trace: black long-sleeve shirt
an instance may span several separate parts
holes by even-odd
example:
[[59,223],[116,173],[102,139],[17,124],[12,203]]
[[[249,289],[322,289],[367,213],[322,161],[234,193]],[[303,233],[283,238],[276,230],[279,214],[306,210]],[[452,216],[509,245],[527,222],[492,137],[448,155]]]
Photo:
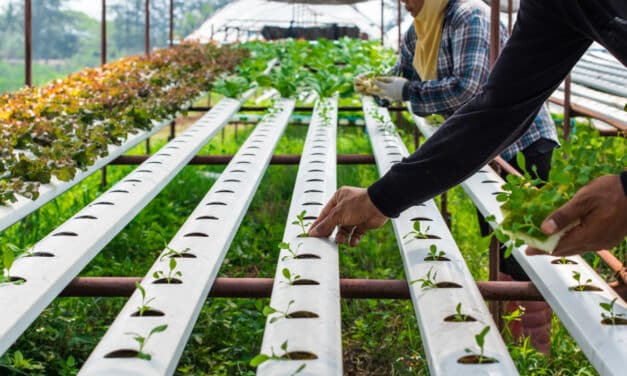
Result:
[[389,172],[368,188],[369,195],[375,206],[388,217],[396,217],[404,210],[431,198],[463,181],[492,159],[527,130],[542,105],[562,81],[593,41],[599,42],[623,63],[627,65],[627,0],[523,0],[512,35],[502,52],[481,92],[451,116],[419,150],[392,167]]

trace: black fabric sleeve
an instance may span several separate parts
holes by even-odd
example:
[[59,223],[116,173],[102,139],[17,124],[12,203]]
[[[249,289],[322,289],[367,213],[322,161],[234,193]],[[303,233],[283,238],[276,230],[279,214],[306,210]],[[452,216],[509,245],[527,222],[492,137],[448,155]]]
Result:
[[627,197],[627,170],[625,171],[624,171],[620,174],[620,178],[623,188],[625,194]]
[[479,169],[517,139],[527,130],[544,102],[557,87],[591,43],[591,40],[572,28],[551,2],[540,0],[528,0],[522,3],[514,30],[481,92],[449,118],[441,127],[419,150],[392,167],[389,172],[368,188],[369,196],[376,207],[387,217],[396,217],[407,208],[418,204],[458,184]]

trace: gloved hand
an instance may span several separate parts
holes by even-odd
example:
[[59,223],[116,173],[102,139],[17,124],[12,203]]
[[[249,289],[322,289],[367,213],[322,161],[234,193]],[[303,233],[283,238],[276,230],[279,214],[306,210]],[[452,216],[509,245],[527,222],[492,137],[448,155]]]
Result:
[[402,77],[390,76],[383,76],[381,77],[376,77],[373,81],[375,86],[379,88],[377,95],[391,101],[403,101],[403,89],[408,80]]
[[364,72],[354,77],[354,89],[356,93],[366,94],[370,95],[370,90],[368,90],[373,88],[366,82],[370,80],[368,78],[371,74],[371,72]]

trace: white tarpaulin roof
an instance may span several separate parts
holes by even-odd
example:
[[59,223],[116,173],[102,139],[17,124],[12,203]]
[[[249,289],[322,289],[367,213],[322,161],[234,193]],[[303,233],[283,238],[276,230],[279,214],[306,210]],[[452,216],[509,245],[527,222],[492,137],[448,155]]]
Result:
[[[239,41],[254,37],[253,33],[261,30],[263,26],[276,26],[289,27],[293,20],[293,26],[323,26],[336,23],[340,26],[357,26],[361,32],[365,33],[372,39],[380,38],[380,28],[381,4],[380,0],[366,1],[353,4],[331,5],[315,5],[298,3],[294,4],[279,1],[257,0],[238,0],[230,3],[218,11],[187,38],[205,41],[211,38],[213,28],[213,39],[220,41],[234,41],[238,39],[238,27],[239,29]],[[384,11],[384,23],[387,29],[396,24],[396,0],[386,0],[386,7]]]

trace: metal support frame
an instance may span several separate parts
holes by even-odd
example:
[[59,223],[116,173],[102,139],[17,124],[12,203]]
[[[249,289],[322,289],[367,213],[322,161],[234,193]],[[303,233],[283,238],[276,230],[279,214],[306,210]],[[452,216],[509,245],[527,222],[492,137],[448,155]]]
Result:
[[106,64],[107,60],[107,40],[106,9],[106,0],[102,0],[101,5],[102,6],[101,13],[101,65]]
[[174,0],[170,0],[169,5],[169,46],[172,47],[174,43]]
[[150,2],[149,0],[145,0],[145,31],[144,35],[145,53],[146,56],[150,56]]
[[[189,165],[224,165],[229,163],[234,156],[230,155],[198,155],[189,161]],[[374,164],[374,156],[367,154],[341,154],[337,156],[337,164]],[[151,156],[145,155],[125,155],[119,157],[112,161],[109,165],[134,165],[142,163]],[[271,164],[280,165],[296,165],[300,163],[302,156],[300,155],[272,155]]]
[[571,78],[570,74],[565,78],[564,85],[564,95],[563,118],[563,125],[562,123],[563,131],[563,135],[565,140],[569,140],[571,131],[571,112],[572,108],[571,103]]
[[500,0],[491,0],[491,8],[490,31],[490,61],[492,67],[494,65],[498,57],[500,50]]

